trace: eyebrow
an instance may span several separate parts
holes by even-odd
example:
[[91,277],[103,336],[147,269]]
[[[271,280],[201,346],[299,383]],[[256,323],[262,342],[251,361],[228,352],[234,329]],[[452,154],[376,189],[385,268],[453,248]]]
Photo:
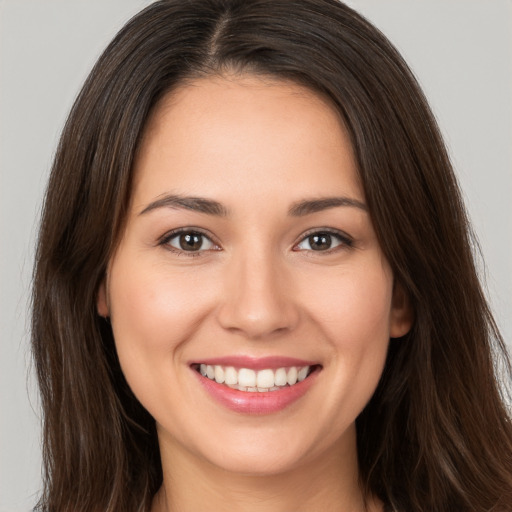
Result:
[[300,217],[315,213],[328,209],[338,207],[353,207],[358,208],[366,212],[368,211],[367,205],[358,200],[352,198],[341,196],[343,197],[329,197],[317,199],[303,200],[296,202],[291,206],[288,212],[290,216]]
[[[214,200],[198,197],[193,197],[178,195],[165,195],[147,205],[138,215],[142,215],[159,208],[186,209],[210,215],[219,216],[227,216],[229,212],[225,206]],[[364,211],[368,211],[367,206],[362,202],[352,198],[342,196],[340,197],[329,197],[317,199],[309,199],[297,201],[289,208],[288,213],[290,216],[299,217],[319,212],[328,209],[338,207],[353,207],[358,208]]]
[[147,205],[138,215],[142,215],[159,208],[185,209],[216,216],[227,216],[228,210],[219,202],[209,199],[198,197],[193,197],[177,195],[165,195]]

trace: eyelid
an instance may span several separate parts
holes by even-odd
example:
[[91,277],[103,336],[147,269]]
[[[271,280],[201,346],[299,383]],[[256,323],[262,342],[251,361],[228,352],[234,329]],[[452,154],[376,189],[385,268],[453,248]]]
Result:
[[[167,232],[158,239],[157,245],[161,246],[170,251],[181,255],[181,254],[192,257],[199,256],[203,253],[215,250],[220,250],[220,245],[212,235],[204,229],[192,226],[187,226],[174,229]],[[203,249],[196,251],[189,251],[181,250],[168,244],[171,240],[179,235],[193,233],[198,234],[209,240],[215,247],[212,249]]]
[[[314,252],[320,254],[325,253],[323,254],[329,253],[335,251],[340,248],[342,249],[353,248],[354,246],[354,241],[352,237],[343,231],[337,229],[329,228],[323,228],[313,228],[302,234],[297,242],[293,246],[292,250],[297,251],[306,250],[308,249],[297,249],[298,245],[305,241],[309,237],[316,234],[327,234],[331,236],[336,237],[340,242],[340,244],[332,248],[328,249],[324,251],[314,251]],[[312,248],[309,252],[313,252]]]

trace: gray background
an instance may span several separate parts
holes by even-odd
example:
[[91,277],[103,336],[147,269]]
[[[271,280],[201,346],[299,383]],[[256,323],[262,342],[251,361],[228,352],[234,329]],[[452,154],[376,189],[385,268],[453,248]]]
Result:
[[[39,418],[37,395],[28,348],[29,322],[27,311],[34,243],[42,196],[51,161],[65,117],[88,71],[105,45],[128,18],[150,1],[143,0],[0,0],[0,400],[0,512],[27,511],[34,505],[40,486]],[[350,4],[374,22],[400,49],[423,85],[447,141],[482,248],[487,267],[481,266],[492,306],[507,342],[512,344],[512,0],[350,0]]]

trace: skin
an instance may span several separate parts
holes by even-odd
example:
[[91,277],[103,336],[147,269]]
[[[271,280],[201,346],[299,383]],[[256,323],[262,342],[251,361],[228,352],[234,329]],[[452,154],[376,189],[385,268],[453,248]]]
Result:
[[[165,481],[154,501],[153,511],[195,511],[207,508],[217,511],[364,511],[363,497],[358,484],[355,420],[372,395],[382,373],[390,337],[403,336],[411,326],[411,311],[380,249],[368,212],[348,135],[337,113],[325,100],[298,85],[255,77],[237,75],[200,79],[175,90],[159,104],[148,123],[136,163],[132,197],[126,227],[98,297],[98,313],[110,316],[122,369],[134,393],[156,420]],[[190,367],[190,361],[235,355],[296,357],[317,362],[322,366],[307,394],[283,410],[267,415],[240,414],[210,399]],[[167,195],[204,198],[221,203],[225,216],[161,203]],[[334,197],[344,197],[360,204],[325,207],[299,216],[289,211],[301,201]],[[177,237],[164,236],[181,227],[206,234],[199,251],[182,250]],[[328,229],[342,234],[332,235],[330,248],[314,251],[308,235]],[[379,503],[370,499],[369,510],[381,510]]]

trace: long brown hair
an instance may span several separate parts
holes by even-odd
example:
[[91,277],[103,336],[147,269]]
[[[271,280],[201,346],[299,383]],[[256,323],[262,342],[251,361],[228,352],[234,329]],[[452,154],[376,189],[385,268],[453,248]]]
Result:
[[132,163],[148,116],[160,98],[190,78],[222,73],[227,70],[268,75],[300,83],[329,98],[340,113],[351,136],[373,225],[396,279],[406,289],[415,313],[414,327],[406,337],[391,341],[385,370],[375,394],[356,422],[361,484],[367,495],[377,495],[390,511],[512,511],[512,427],[496,377],[495,360],[505,361],[507,379],[510,373],[503,342],[496,327],[479,284],[472,254],[474,244],[456,181],[438,129],[421,90],[400,55],[376,28],[338,0],[163,0],[150,5],[123,28],[98,60],[76,101],[64,129],[49,181],[39,238],[34,279],[32,341],[44,412],[44,445],[45,487],[38,508],[45,511],[147,511],[162,478],[154,421],[132,394],[121,372],[109,323],[97,315],[95,304],[98,288],[123,226],[131,188]]

